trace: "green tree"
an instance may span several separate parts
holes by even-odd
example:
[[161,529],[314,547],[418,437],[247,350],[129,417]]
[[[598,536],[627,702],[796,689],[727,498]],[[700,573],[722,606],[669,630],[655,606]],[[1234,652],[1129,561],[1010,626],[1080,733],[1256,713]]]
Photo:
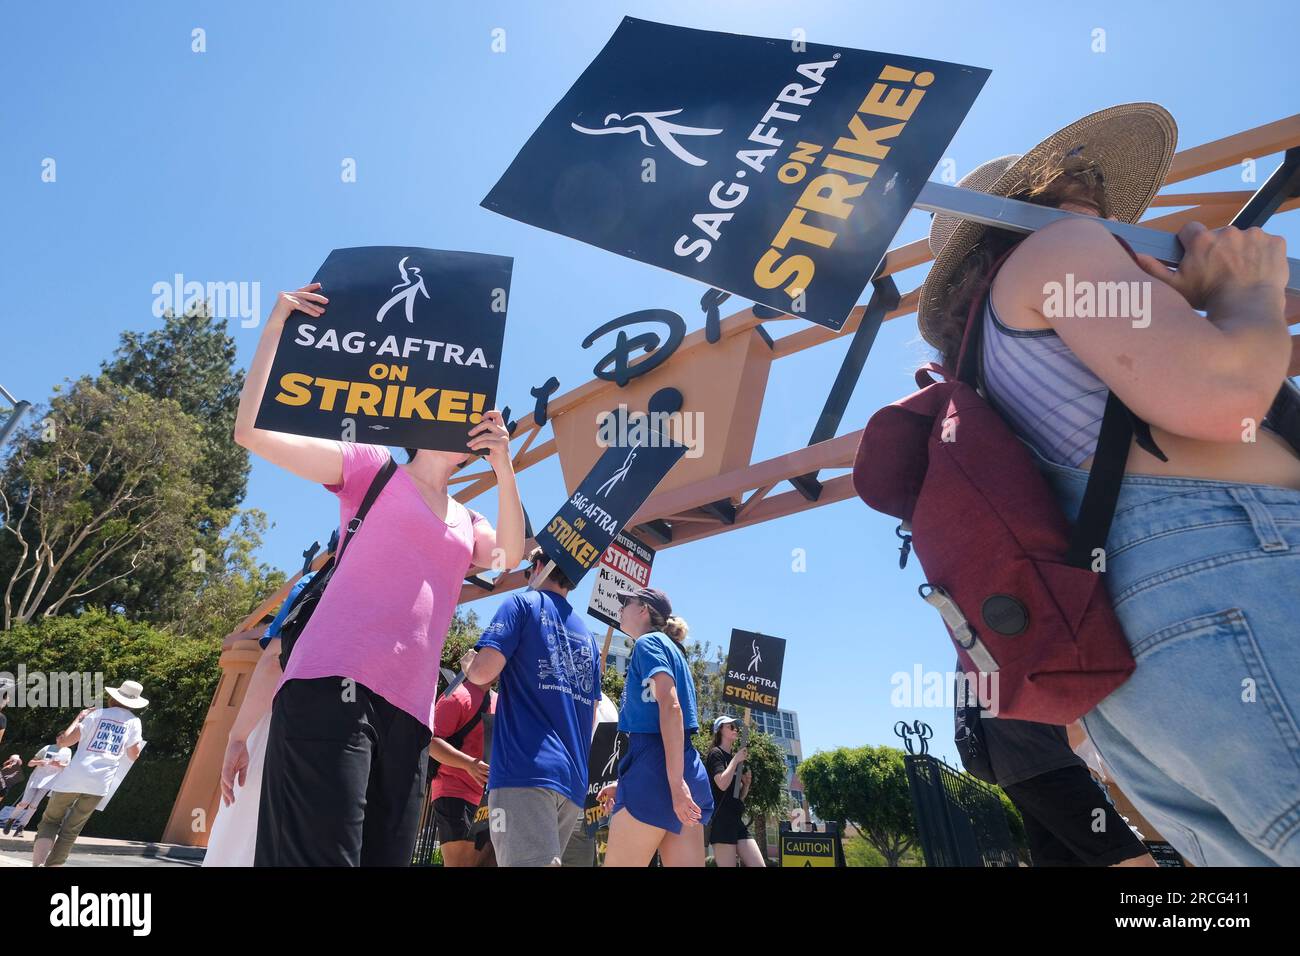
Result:
[[726,713],[722,691],[722,685],[725,672],[725,659],[721,648],[713,648],[711,653],[711,645],[698,641],[691,641],[684,646],[687,659],[695,685],[698,716],[702,727],[710,726],[715,718]]
[[[25,685],[25,707],[9,707],[4,754],[19,753],[25,761],[67,727],[81,707],[95,705],[95,687],[117,686],[128,678],[142,682],[149,705],[139,712],[147,747],[105,812],[94,814],[83,835],[151,841],[160,840],[220,678],[220,646],[215,642],[179,640],[161,629],[93,608],[81,614],[39,618],[0,632],[0,662]],[[51,699],[56,686],[61,699]],[[40,700],[33,692],[41,688]]]
[[210,559],[204,551],[199,552],[200,561],[191,563],[188,573],[192,586],[180,593],[178,614],[166,627],[178,636],[222,638],[235,629],[268,595],[278,590],[286,581],[285,573],[256,560],[255,555],[262,544],[262,536],[268,528],[268,518],[260,509],[240,510],[230,528],[221,536],[216,554]]
[[[214,642],[180,641],[161,629],[98,609],[90,609],[82,614],[40,618],[27,625],[20,623],[0,634],[0,659],[15,677],[20,664],[27,675],[43,674],[49,687],[55,683],[52,675],[68,673],[101,677],[103,686],[115,686],[129,678],[142,683],[150,705],[140,712],[145,727],[146,756],[188,757],[192,753],[220,676],[220,646]],[[29,696],[25,708],[10,708],[5,744],[24,742],[33,750],[52,740],[90,700],[55,702],[46,689],[44,702]]]
[[57,391],[44,418],[33,416],[12,443],[0,469],[0,538],[0,585],[3,589],[3,628],[106,601],[111,587],[139,572],[160,555],[180,549],[187,555],[196,535],[191,519],[194,501],[207,493],[195,476],[202,442],[198,426],[174,401],[157,399],[102,379],[84,377]]
[[810,806],[819,817],[839,823],[842,829],[850,822],[893,868],[917,839],[911,799],[905,772],[902,751],[889,747],[864,746],[817,753],[801,762],[797,768]]
[[440,667],[449,670],[454,676],[459,670],[459,662],[466,652],[474,647],[481,635],[482,630],[477,613],[472,609],[463,612],[458,608],[454,613],[441,654]]
[[[198,305],[181,316],[166,312],[162,328],[145,333],[124,331],[114,356],[103,364],[101,376],[111,382],[158,399],[172,401],[199,426],[200,451],[192,473],[205,492],[193,500],[189,520],[193,533],[177,543],[178,547],[158,554],[106,588],[101,600],[122,609],[133,618],[162,622],[184,620],[193,604],[195,588],[204,588],[205,582],[194,578],[195,548],[203,554],[199,563],[222,567],[231,549],[239,551],[239,526],[244,520],[234,510],[245,496],[250,464],[248,452],[233,441],[233,429],[245,373],[235,367],[236,349],[225,320],[214,320],[207,305]],[[233,527],[237,536],[223,540],[222,531]]]
[[114,383],[160,399],[170,399],[199,423],[204,442],[195,477],[207,488],[208,520],[239,505],[245,497],[250,465],[249,453],[233,441],[233,430],[245,373],[235,367],[236,345],[225,320],[214,320],[206,303],[192,308],[181,317],[166,311],[163,327],[143,334],[133,331],[123,332],[113,357],[102,365],[102,376]]
[[607,666],[602,673],[602,691],[616,706],[621,708],[622,698],[625,686],[625,677],[615,666]]

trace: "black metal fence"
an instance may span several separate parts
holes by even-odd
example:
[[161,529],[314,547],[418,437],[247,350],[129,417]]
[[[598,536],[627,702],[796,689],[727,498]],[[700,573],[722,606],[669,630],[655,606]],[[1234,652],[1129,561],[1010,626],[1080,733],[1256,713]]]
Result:
[[928,867],[1015,867],[1018,861],[1001,799],[995,790],[968,774],[960,773],[929,754],[905,754],[904,759],[921,846]]
[[435,773],[427,773],[423,792],[423,800],[420,824],[411,862],[411,866],[432,866],[436,844],[433,809],[430,798],[430,793]]

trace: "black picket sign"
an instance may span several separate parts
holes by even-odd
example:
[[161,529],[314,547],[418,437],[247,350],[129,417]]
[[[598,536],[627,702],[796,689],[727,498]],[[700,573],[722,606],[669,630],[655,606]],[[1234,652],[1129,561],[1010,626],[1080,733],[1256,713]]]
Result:
[[610,40],[532,136],[481,205],[498,213],[691,278],[837,330],[842,326],[924,184],[989,76],[989,70],[917,57],[697,30],[625,18]]
[[608,448],[557,513],[535,537],[539,547],[575,585],[597,562],[626,522],[632,517],[671,468],[687,451],[687,447],[647,428],[647,438],[629,447],[617,446]]
[[335,249],[313,277],[330,303],[320,319],[296,311],[285,324],[256,424],[269,430],[372,444],[467,452],[468,432],[495,406],[513,260],[508,257],[407,247],[384,246]]
[[727,659],[723,685],[724,704],[777,713],[786,642],[784,639],[733,628]]

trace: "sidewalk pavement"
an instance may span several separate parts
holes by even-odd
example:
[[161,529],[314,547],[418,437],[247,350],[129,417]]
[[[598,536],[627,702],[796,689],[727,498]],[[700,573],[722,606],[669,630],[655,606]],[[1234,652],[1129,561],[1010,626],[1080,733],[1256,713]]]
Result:
[[[204,848],[143,841],[133,841],[91,837],[80,837],[74,847],[74,852],[81,854],[132,856],[190,862],[201,862],[206,852]],[[16,851],[30,853],[34,842],[35,829],[17,835],[0,838],[0,851]]]

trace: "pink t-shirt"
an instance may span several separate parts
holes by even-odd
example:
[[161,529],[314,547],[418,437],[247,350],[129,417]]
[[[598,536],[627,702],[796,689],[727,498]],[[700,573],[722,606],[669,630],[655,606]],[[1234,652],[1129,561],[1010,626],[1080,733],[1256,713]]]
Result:
[[[363,524],[351,541],[319,604],[297,642],[277,689],[289,680],[337,676],[352,679],[433,729],[439,659],[465,576],[469,571],[476,534],[491,530],[486,518],[451,499],[446,523],[435,516],[406,472],[399,467],[371,508]],[[340,541],[374,477],[390,456],[384,447],[342,442],[343,478],[341,485],[325,486],[340,498]]]

